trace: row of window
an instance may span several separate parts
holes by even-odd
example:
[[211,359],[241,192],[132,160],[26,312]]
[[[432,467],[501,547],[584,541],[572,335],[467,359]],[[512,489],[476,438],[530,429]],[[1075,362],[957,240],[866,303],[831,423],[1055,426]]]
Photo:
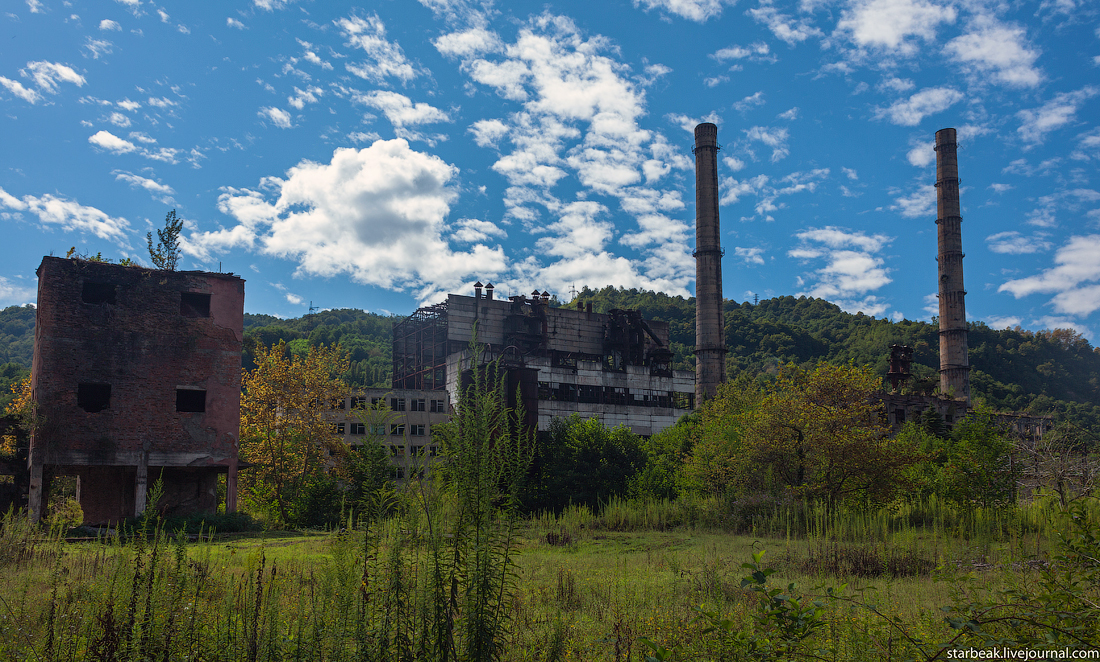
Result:
[[[428,400],[423,398],[406,400],[406,398],[392,397],[389,401],[389,409],[396,412],[413,411],[422,412],[428,410],[432,413],[447,413],[446,400]],[[351,409],[366,409],[368,397],[364,396],[352,396],[351,401]],[[375,410],[384,402],[385,398],[381,397],[370,397],[370,407]],[[345,402],[341,401],[336,408],[345,409]]]
[[[79,383],[77,389],[77,405],[86,412],[97,413],[110,408],[111,396],[111,383]],[[176,389],[176,411],[186,413],[200,413],[205,412],[206,398],[206,391],[199,389],[182,389]]]
[[694,408],[694,393],[645,390],[633,392],[628,388],[544,382],[539,381],[538,386],[538,399],[542,400],[664,408],[689,409]]
[[[388,425],[388,434],[392,436],[404,436],[407,427],[410,436],[428,436],[429,427],[422,424],[410,424],[400,423]],[[367,435],[367,425],[363,423],[332,423],[333,431],[339,435],[344,435],[346,430],[350,435]],[[386,424],[369,425],[371,435],[382,436],[387,434],[387,428]]]
[[[116,306],[117,298],[117,286],[113,283],[90,281],[84,281],[82,286],[81,299],[83,303],[95,305],[107,304]],[[196,318],[210,317],[210,307],[211,295],[207,293],[180,292],[180,314],[185,317]]]

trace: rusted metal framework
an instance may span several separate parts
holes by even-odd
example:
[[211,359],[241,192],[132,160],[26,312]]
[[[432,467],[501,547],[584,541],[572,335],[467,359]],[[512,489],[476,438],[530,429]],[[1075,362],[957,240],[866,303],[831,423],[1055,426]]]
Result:
[[421,308],[393,328],[393,375],[392,386],[396,389],[443,390],[446,385],[446,363],[448,351],[448,326],[447,303],[442,303]]

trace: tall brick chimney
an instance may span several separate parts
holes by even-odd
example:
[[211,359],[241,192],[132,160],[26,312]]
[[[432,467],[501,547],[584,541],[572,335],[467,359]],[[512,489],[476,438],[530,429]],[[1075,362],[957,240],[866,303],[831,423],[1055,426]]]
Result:
[[696,358],[696,406],[715,395],[719,384],[725,380],[725,353],[721,261],[723,254],[720,243],[719,201],[717,169],[717,125],[710,123],[701,123],[695,129],[696,186],[697,234],[695,256],[697,266],[696,285],[696,314],[697,328],[695,352]]
[[937,203],[938,273],[940,376],[940,392],[962,400],[969,406],[970,397],[968,348],[963,277],[961,230],[961,217],[956,132],[955,128],[946,128],[935,133],[935,149],[937,156]]

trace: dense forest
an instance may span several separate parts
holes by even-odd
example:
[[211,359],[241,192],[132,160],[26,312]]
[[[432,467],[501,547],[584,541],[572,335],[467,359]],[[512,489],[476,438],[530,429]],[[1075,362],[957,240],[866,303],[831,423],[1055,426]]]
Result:
[[[824,361],[835,364],[871,365],[877,374],[886,375],[890,344],[905,344],[914,348],[913,377],[907,387],[917,392],[931,392],[938,383],[938,327],[933,323],[904,320],[900,322],[843,312],[839,307],[821,299],[787,296],[750,303],[725,302],[727,370],[731,377],[744,373],[768,376],[787,363],[809,366]],[[994,330],[979,322],[970,324],[969,341],[973,394],[994,409],[1060,415],[1088,427],[1100,425],[1100,354],[1087,340],[1071,330],[1031,331],[1020,329]],[[340,345],[350,353],[351,367],[345,379],[358,386],[387,386],[391,375],[391,326],[397,318],[342,308],[289,319],[246,313],[244,367],[253,368],[251,348],[257,343],[268,346],[282,339],[293,353],[303,353],[310,345]],[[591,303],[597,313],[616,308],[639,309],[645,318],[668,321],[676,369],[694,368],[695,300],[641,290],[607,287],[600,290],[583,289],[569,306]],[[29,369],[33,345],[34,307],[12,307],[0,311],[0,387],[6,400],[12,383],[23,377]]]

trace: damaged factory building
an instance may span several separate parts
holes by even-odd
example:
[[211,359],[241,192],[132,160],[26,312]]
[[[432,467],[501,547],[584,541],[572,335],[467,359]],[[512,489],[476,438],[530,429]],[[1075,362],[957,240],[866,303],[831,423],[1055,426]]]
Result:
[[218,509],[218,475],[226,474],[226,511],[235,511],[241,379],[244,280],[231,274],[165,271],[46,256],[38,269],[38,302],[31,387],[37,418],[28,460],[30,471],[29,509],[32,519],[43,517],[53,476],[76,476],[78,498],[87,524],[115,523],[144,512],[154,482],[162,480],[163,491],[156,509],[167,514],[212,512]]
[[[493,287],[476,283],[473,297],[451,294],[444,303],[422,308],[393,328],[393,388],[447,392],[451,402],[456,402],[465,378],[475,369],[499,359],[506,376],[505,385],[511,399],[518,391],[525,414],[527,425],[546,431],[552,419],[576,413],[585,418],[597,417],[608,427],[625,424],[638,434],[651,435],[669,427],[694,407],[695,378],[691,371],[672,371],[668,323],[644,320],[637,311],[613,310],[605,314],[591,312],[591,308],[552,308],[548,292],[496,300]],[[479,352],[470,348],[472,340],[483,346]]]

